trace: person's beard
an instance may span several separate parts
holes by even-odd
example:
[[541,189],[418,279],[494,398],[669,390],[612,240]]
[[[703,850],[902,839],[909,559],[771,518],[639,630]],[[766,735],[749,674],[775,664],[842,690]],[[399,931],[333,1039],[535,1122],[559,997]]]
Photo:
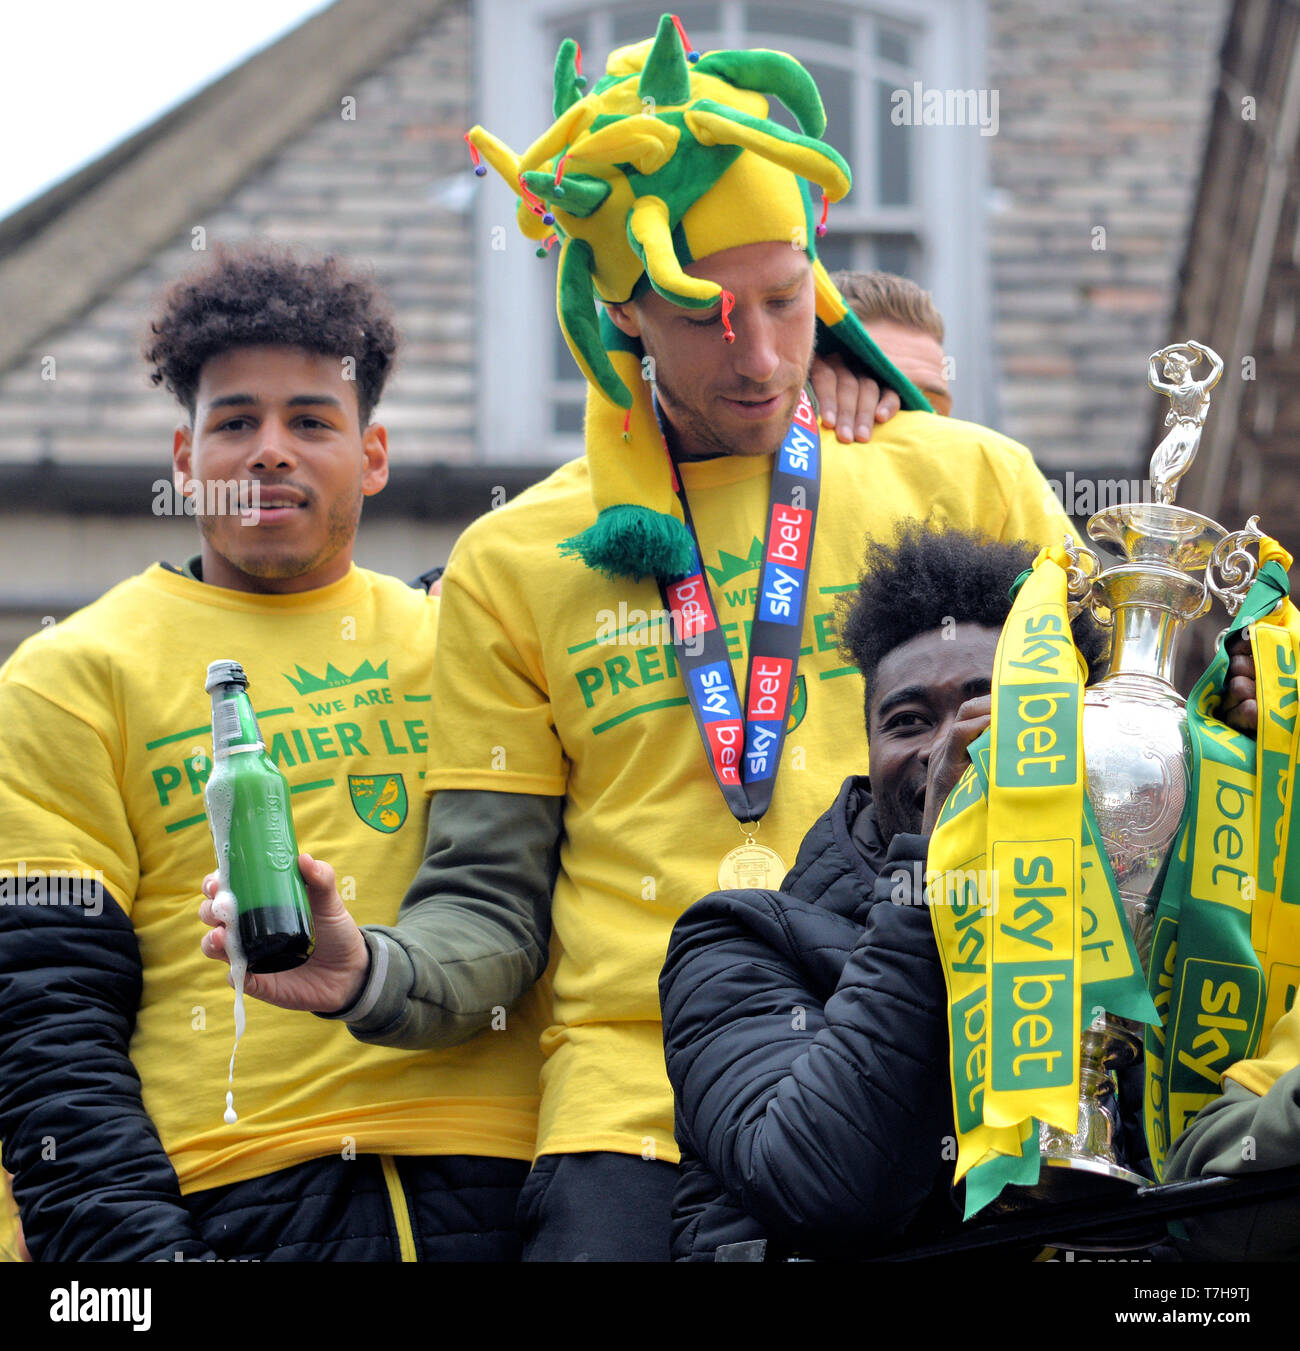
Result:
[[[669,441],[676,441],[672,448],[677,459],[706,459],[718,456],[772,454],[780,448],[789,426],[782,426],[773,432],[774,443],[760,451],[737,445],[719,434],[712,423],[675,395],[671,387],[657,370],[654,387],[674,435]],[[694,447],[690,454],[678,454],[684,435]],[[806,385],[812,359],[811,354],[800,386]]]
[[886,844],[897,834],[921,834],[924,816],[922,809],[913,805],[910,801],[905,801],[883,794],[875,793],[873,797],[879,830]]
[[[200,515],[196,518],[201,535],[233,567],[247,576],[268,580],[282,580],[300,576],[329,561],[355,537],[359,525],[365,494],[358,478],[355,493],[335,499],[328,512],[325,541],[312,552],[305,551],[304,546],[267,539],[260,548],[246,552],[237,547],[244,542],[237,533],[215,529],[214,520],[228,522],[230,518],[216,518]],[[319,496],[306,485],[286,480],[278,480],[276,485],[291,486],[303,493],[308,506],[315,507]],[[240,524],[237,529],[255,531],[257,526],[247,527]]]

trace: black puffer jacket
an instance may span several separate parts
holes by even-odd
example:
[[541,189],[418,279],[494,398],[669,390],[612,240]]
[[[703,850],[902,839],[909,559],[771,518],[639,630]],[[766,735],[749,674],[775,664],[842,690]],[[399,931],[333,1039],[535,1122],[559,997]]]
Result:
[[115,899],[101,891],[101,907],[20,904],[0,906],[0,1132],[6,1167],[13,1173],[28,1246],[36,1260],[69,1261],[200,1259],[214,1255],[184,1206],[175,1173],[142,1103],[140,1081],[128,1052],[141,990],[140,958],[134,929]]
[[[181,1196],[175,1172],[143,1105],[139,1078],[128,1052],[141,990],[140,956],[132,923],[112,897],[102,890],[93,911],[79,905],[0,904],[0,1132],[4,1163],[13,1173],[28,1248],[38,1262],[239,1260],[280,1261],[517,1260],[520,1248],[513,1215],[529,1166],[522,1160],[457,1155],[397,1158],[386,1166],[378,1155],[330,1155],[246,1180]],[[405,1244],[397,1216],[396,1197],[409,1221]]]
[[673,1257],[711,1261],[718,1246],[763,1237],[774,1247],[812,1256],[851,1256],[936,1234],[960,1222],[949,1196],[953,1155],[945,987],[927,908],[920,901],[926,839],[898,834],[886,848],[877,829],[867,779],[851,778],[805,840],[782,890],[713,893],[690,908],[675,925],[661,979],[667,1069],[676,1097],[676,1135],[684,1157],[674,1208]]

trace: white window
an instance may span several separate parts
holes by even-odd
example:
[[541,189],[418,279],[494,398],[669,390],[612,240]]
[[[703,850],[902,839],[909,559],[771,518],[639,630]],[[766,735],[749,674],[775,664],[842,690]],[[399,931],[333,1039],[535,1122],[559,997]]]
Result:
[[[789,52],[806,66],[819,87],[827,114],[826,140],[842,153],[853,171],[853,190],[830,210],[828,233],[816,246],[828,270],[878,268],[908,275],[932,291],[946,322],[957,415],[976,421],[991,421],[987,267],[984,234],[986,136],[977,125],[924,122],[925,94],[937,90],[950,109],[975,109],[981,89],[987,109],[991,91],[983,90],[984,0],[845,0],[841,3],[761,3],[757,0],[698,0],[675,9],[693,46],[701,52],[721,48],[770,47]],[[513,199],[494,174],[479,189],[477,258],[481,454],[486,461],[556,463],[580,454],[585,385],[560,335],[554,312],[556,253],[542,261],[514,226]],[[659,11],[640,4],[576,4],[571,0],[478,0],[476,7],[476,86],[473,117],[520,153],[550,124],[553,57],[562,38],[573,37],[582,47],[584,73],[594,85],[612,48],[652,36]],[[774,98],[770,115],[794,129],[796,123]]]

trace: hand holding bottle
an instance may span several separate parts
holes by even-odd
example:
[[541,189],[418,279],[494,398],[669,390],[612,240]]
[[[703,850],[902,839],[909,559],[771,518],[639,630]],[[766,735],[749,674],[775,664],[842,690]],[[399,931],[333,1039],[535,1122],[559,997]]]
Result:
[[[245,993],[281,1008],[327,1013],[340,1011],[355,1002],[365,984],[370,962],[365,940],[338,893],[332,866],[303,853],[297,859],[311,908],[315,935],[315,948],[309,960],[294,969],[273,974],[246,975]],[[212,928],[201,940],[201,951],[209,958],[229,962],[224,921],[214,910],[219,875],[215,872],[204,878],[200,919]]]

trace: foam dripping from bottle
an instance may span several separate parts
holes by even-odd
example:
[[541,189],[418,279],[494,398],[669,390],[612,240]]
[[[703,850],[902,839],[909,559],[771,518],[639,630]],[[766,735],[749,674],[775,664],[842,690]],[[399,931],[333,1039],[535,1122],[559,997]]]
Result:
[[233,795],[229,784],[216,785],[210,780],[205,790],[205,799],[212,830],[218,867],[218,888],[213,906],[214,914],[225,926],[226,951],[230,961],[232,983],[234,987],[234,1008],[235,1038],[229,1065],[224,1120],[227,1125],[233,1124],[239,1119],[233,1104],[233,1080],[235,1060],[240,1040],[246,1028],[244,990],[247,962],[239,940],[237,901],[229,885],[229,847],[233,805]]
[[233,1103],[233,1081],[235,1061],[239,1043],[246,1028],[244,987],[247,963],[239,944],[236,901],[232,892],[220,888],[214,903],[214,912],[225,925],[227,953],[230,959],[231,977],[234,988],[234,1011],[235,1037],[229,1064],[224,1121],[233,1125],[238,1119]]

